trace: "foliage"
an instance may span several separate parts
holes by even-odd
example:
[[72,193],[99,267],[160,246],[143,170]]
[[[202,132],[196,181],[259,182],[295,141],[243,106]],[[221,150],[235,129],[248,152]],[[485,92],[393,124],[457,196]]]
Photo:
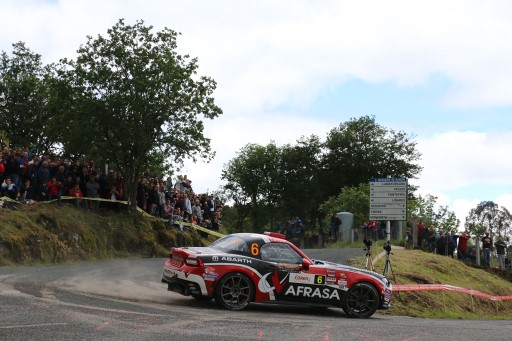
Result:
[[453,211],[449,211],[447,206],[437,206],[437,197],[429,194],[425,196],[419,195],[416,199],[408,200],[408,216],[413,220],[417,220],[422,219],[426,227],[431,225],[446,232],[455,229],[459,226],[460,222]]
[[465,226],[474,233],[481,234],[488,232],[492,235],[495,234],[499,234],[510,238],[512,235],[512,216],[508,210],[504,207],[501,207],[492,201],[483,201],[478,204],[476,208],[471,209],[466,218],[465,222]]
[[280,194],[282,190],[283,178],[282,174],[279,169],[281,157],[281,150],[272,142],[266,146],[262,146],[254,144],[248,144],[242,148],[235,158],[229,161],[222,171],[222,179],[227,181],[225,188],[229,198],[235,201],[235,206],[240,208],[240,213],[244,213],[244,208],[251,207],[251,212],[253,228],[256,232],[264,223],[262,219],[264,207],[269,208],[270,218],[273,219],[274,209],[280,204]]
[[324,193],[328,196],[336,195],[341,187],[354,186],[368,182],[371,177],[377,178],[390,176],[412,178],[418,174],[422,168],[416,163],[422,155],[416,150],[416,143],[412,137],[401,131],[395,131],[377,124],[374,117],[364,116],[341,124],[329,132],[325,144],[326,152],[323,158],[323,165],[322,186]]
[[358,186],[352,187],[342,187],[338,196],[332,197],[323,204],[322,205],[327,214],[327,218],[328,220],[332,213],[336,213],[342,211],[354,214],[354,223],[353,227],[357,228],[368,221],[368,217],[370,201],[370,187],[369,183],[363,183]]
[[62,102],[69,104],[60,111],[62,125],[61,130],[66,132],[62,141],[65,152],[78,156],[93,155],[96,160],[110,163],[123,175],[128,185],[127,193],[134,208],[137,180],[147,168],[155,168],[162,164],[168,167],[180,165],[186,157],[194,160],[198,157],[209,160],[214,154],[210,148],[210,140],[203,135],[203,118],[213,119],[221,114],[221,109],[215,105],[211,95],[216,86],[215,81],[207,77],[197,77],[197,59],[177,54],[177,33],[166,28],[156,33],[141,20],[131,27],[121,20],[109,30],[107,37],[88,38],[87,43],[79,48],[77,60],[62,60],[59,70],[58,94],[62,95]]
[[34,145],[49,149],[56,141],[51,139],[50,123],[53,117],[48,104],[50,100],[51,92],[50,88],[52,73],[52,66],[43,66],[40,55],[33,52],[22,42],[13,44],[12,58],[3,50],[0,60],[0,118],[0,131],[7,132],[10,146],[29,146]]

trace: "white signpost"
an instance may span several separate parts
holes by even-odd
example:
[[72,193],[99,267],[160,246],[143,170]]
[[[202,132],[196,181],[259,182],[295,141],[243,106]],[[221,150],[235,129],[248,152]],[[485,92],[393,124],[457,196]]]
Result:
[[407,178],[372,178],[370,181],[370,205],[369,220],[392,220],[405,221],[407,217]]

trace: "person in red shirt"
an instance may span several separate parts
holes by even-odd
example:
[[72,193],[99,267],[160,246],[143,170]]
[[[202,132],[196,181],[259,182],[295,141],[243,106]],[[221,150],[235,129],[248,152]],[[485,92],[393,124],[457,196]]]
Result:
[[420,249],[421,248],[423,243],[425,231],[425,224],[424,224],[422,219],[420,219],[417,226],[417,245]]
[[59,207],[61,204],[61,191],[62,185],[61,183],[57,181],[55,176],[54,175],[48,183],[47,181],[47,190],[48,200],[58,199],[57,200]]
[[468,241],[471,237],[469,233],[469,231],[465,230],[460,236],[459,234],[458,245],[458,249],[457,253],[458,259],[464,260],[468,257],[467,252],[467,245]]
[[80,207],[81,197],[82,199],[83,195],[80,189],[79,184],[75,184],[75,186],[69,190],[69,196],[77,198],[75,200],[75,205],[78,207]]

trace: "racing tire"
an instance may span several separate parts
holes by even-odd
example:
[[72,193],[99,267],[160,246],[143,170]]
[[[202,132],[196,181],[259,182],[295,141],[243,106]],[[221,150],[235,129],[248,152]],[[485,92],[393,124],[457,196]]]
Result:
[[356,318],[368,318],[374,314],[378,307],[380,298],[378,293],[374,286],[365,282],[362,282],[352,285],[346,293],[342,301],[342,309],[349,317]]
[[227,310],[244,310],[253,299],[254,291],[254,287],[250,278],[242,273],[234,272],[226,275],[220,280],[216,287],[215,294],[215,302]]

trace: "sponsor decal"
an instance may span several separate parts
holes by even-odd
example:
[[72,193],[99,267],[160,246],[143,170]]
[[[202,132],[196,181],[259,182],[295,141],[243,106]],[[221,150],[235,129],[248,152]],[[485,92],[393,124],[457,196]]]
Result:
[[318,287],[300,286],[290,286],[285,293],[285,295],[289,295],[299,297],[313,298],[326,299],[335,299],[340,300],[339,292],[335,289],[331,289],[326,287],[322,288]]
[[384,295],[387,296],[392,296],[392,292],[388,289],[385,289],[384,291]]
[[258,287],[259,291],[264,293],[268,293],[275,290],[278,294],[280,293],[288,277],[288,273],[280,282],[279,280],[277,271],[274,271],[273,274],[272,278],[272,282],[275,283],[273,287],[268,283],[267,278],[271,273],[266,274],[260,279],[258,283]]
[[290,274],[290,278],[289,283],[310,284],[318,284],[320,285],[325,284],[325,276],[300,273]]
[[219,275],[214,273],[205,273],[204,276],[204,280],[207,281],[214,281],[219,278]]
[[327,283],[334,283],[336,282],[336,278],[334,277],[327,277],[326,280]]
[[339,287],[340,289],[345,291],[348,290],[347,283],[347,281],[343,279],[340,279],[338,282]]
[[214,272],[214,270],[210,268],[205,268],[205,272],[203,276],[205,280],[212,281],[213,281],[219,278],[219,276],[218,274]]
[[219,256],[213,256],[212,259],[212,261],[217,262],[219,260],[218,257]]
[[252,262],[252,260],[244,258],[241,258],[235,257],[226,256],[221,258],[221,261],[224,261],[238,263],[251,264]]
[[334,270],[327,270],[327,276],[334,277],[335,277],[336,273],[336,271]]
[[174,269],[164,268],[164,273],[169,277],[178,277],[178,275],[180,272],[181,271],[172,270]]

